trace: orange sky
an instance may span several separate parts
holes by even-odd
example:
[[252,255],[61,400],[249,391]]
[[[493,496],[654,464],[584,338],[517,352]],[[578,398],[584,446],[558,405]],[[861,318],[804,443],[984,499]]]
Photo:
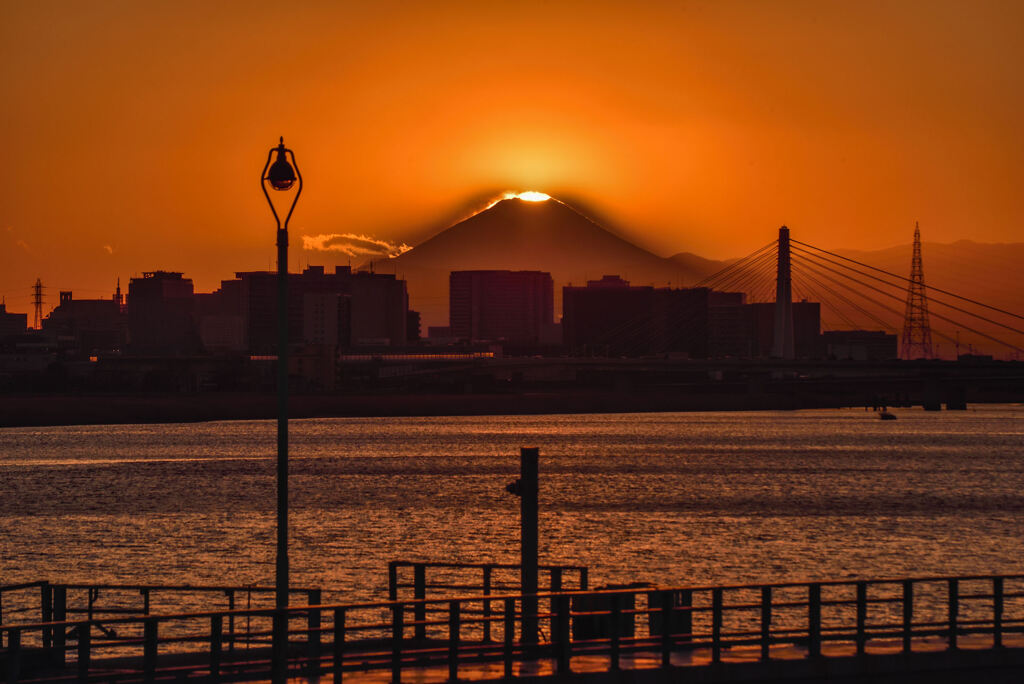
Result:
[[877,248],[910,241],[915,218],[927,240],[1023,241],[1024,2],[668,2],[363,3],[315,2],[51,2],[0,2],[3,161],[0,165],[0,293],[16,311],[29,311],[29,285],[40,276],[55,304],[57,289],[73,289],[78,297],[106,296],[116,278],[156,269],[184,270],[206,292],[237,270],[268,268],[274,257],[273,224],[257,183],[266,152],[281,133],[294,149],[307,184],[292,224],[292,265],[347,262],[344,254],[303,251],[301,236],[351,232],[411,244],[483,195],[507,189],[536,189],[582,200],[626,237],[660,254],[688,251],[715,258],[743,255],[770,241],[783,221],[803,240],[825,247]]

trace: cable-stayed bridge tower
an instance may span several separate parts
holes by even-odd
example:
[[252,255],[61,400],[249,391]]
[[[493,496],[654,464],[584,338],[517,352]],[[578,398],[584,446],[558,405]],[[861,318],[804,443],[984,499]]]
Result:
[[779,229],[775,307],[774,318],[774,331],[772,357],[791,360],[795,358],[792,294],[790,241],[789,230],[785,225]]
[[901,358],[908,360],[918,358],[933,358],[932,339],[923,271],[919,224],[915,222],[912,263],[906,305],[903,331],[901,341]]

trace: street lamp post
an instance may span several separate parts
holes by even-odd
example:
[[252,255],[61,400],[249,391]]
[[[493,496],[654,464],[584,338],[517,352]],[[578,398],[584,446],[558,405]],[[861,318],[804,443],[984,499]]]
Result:
[[[302,179],[293,152],[285,147],[281,136],[279,145],[270,149],[261,177],[261,187],[277,223],[278,319],[277,378],[278,396],[277,454],[277,539],[275,583],[275,604],[278,609],[288,608],[289,571],[288,548],[288,290],[288,224],[302,190]],[[281,611],[275,616],[273,634],[273,681],[282,683],[286,678],[287,617]],[[294,187],[297,180],[297,187],[283,224],[267,189],[268,184],[273,191],[286,192]],[[276,159],[271,163],[276,152]]]

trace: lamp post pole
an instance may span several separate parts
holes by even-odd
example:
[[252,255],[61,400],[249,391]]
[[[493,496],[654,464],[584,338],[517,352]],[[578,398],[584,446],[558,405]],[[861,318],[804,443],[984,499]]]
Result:
[[[276,242],[277,246],[278,308],[277,382],[278,394],[277,447],[276,479],[277,483],[277,539],[275,577],[275,606],[279,611],[274,620],[272,678],[275,683],[286,681],[287,618],[283,610],[288,607],[289,570],[288,547],[288,261],[288,224],[302,190],[302,179],[292,151],[284,146],[282,137],[278,146],[270,149],[261,178],[261,186],[277,224]],[[298,180],[298,184],[289,210],[282,223],[267,188],[282,192],[290,190]],[[271,163],[275,152],[278,158]]]

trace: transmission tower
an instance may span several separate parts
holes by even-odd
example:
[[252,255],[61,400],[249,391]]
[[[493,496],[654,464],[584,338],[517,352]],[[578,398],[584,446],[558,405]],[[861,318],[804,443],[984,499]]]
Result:
[[901,346],[901,358],[908,360],[919,358],[931,359],[933,355],[932,342],[923,272],[919,224],[915,222],[912,263]]
[[33,329],[41,329],[43,305],[43,286],[40,279],[38,277],[32,289],[33,291],[32,299],[34,310],[34,318]]

